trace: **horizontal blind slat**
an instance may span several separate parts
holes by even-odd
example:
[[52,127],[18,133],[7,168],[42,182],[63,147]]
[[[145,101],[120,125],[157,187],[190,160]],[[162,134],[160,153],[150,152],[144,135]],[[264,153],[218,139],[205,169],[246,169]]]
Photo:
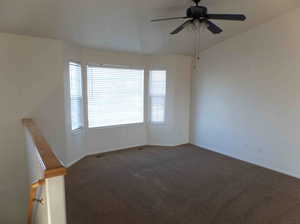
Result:
[[151,107],[150,118],[151,116],[151,122],[156,123],[163,123],[165,120],[165,106],[166,86],[166,71],[150,71],[150,82],[149,91]]
[[83,101],[82,84],[82,80],[81,65],[76,63],[70,62],[69,65],[70,85],[70,91],[71,111],[71,126],[72,130],[75,130],[80,128],[83,127],[83,107],[82,109]]
[[144,119],[144,70],[131,69],[111,68],[104,67],[88,66],[87,72],[88,82],[88,123],[90,128],[136,123],[142,123]]

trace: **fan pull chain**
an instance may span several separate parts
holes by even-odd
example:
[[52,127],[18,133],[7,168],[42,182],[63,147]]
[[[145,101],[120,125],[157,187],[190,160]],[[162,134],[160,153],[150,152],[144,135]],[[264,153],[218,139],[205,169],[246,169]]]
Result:
[[203,27],[201,23],[197,22],[194,25],[194,41],[195,39],[194,48],[194,52],[195,68],[197,69],[199,64],[200,56],[200,46],[201,30]]

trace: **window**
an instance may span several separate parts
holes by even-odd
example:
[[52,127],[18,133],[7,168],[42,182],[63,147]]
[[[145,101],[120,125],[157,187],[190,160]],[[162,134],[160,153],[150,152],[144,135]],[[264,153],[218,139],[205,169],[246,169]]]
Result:
[[150,71],[149,87],[150,103],[150,121],[153,123],[164,123],[165,121],[165,107],[166,87],[166,71],[161,70],[161,71],[156,70],[158,71]]
[[88,118],[88,124],[90,128],[139,123],[144,122],[144,70],[130,69],[88,66],[87,71]]
[[79,129],[83,127],[83,106],[82,108],[83,103],[82,84],[82,80],[81,65],[76,63],[70,62],[69,65],[70,85],[70,91],[71,111],[71,127],[72,131]]

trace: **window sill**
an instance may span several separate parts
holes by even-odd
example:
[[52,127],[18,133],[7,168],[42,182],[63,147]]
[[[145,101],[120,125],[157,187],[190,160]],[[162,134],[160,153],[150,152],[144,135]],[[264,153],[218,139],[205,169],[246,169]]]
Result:
[[136,126],[140,126],[145,125],[145,122],[142,122],[138,123],[125,124],[117,125],[106,126],[98,127],[90,127],[88,128],[90,131],[93,130],[111,129],[116,128],[133,127]]
[[149,122],[149,125],[152,126],[167,126],[166,122]]

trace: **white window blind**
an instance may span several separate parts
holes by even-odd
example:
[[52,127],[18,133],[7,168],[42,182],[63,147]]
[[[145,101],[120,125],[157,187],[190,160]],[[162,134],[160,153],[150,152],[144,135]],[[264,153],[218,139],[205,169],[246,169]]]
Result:
[[88,66],[87,73],[88,117],[88,124],[90,128],[120,125],[138,123],[144,122],[144,70],[102,67],[92,66]]
[[165,107],[166,87],[166,71],[161,70],[161,71],[155,70],[157,71],[150,71],[149,87],[150,103],[150,119],[152,123],[164,123],[165,121]]
[[70,85],[70,91],[71,111],[71,126],[72,130],[76,130],[82,128],[83,126],[83,103],[82,84],[82,80],[81,65],[76,63],[70,62],[69,65]]

